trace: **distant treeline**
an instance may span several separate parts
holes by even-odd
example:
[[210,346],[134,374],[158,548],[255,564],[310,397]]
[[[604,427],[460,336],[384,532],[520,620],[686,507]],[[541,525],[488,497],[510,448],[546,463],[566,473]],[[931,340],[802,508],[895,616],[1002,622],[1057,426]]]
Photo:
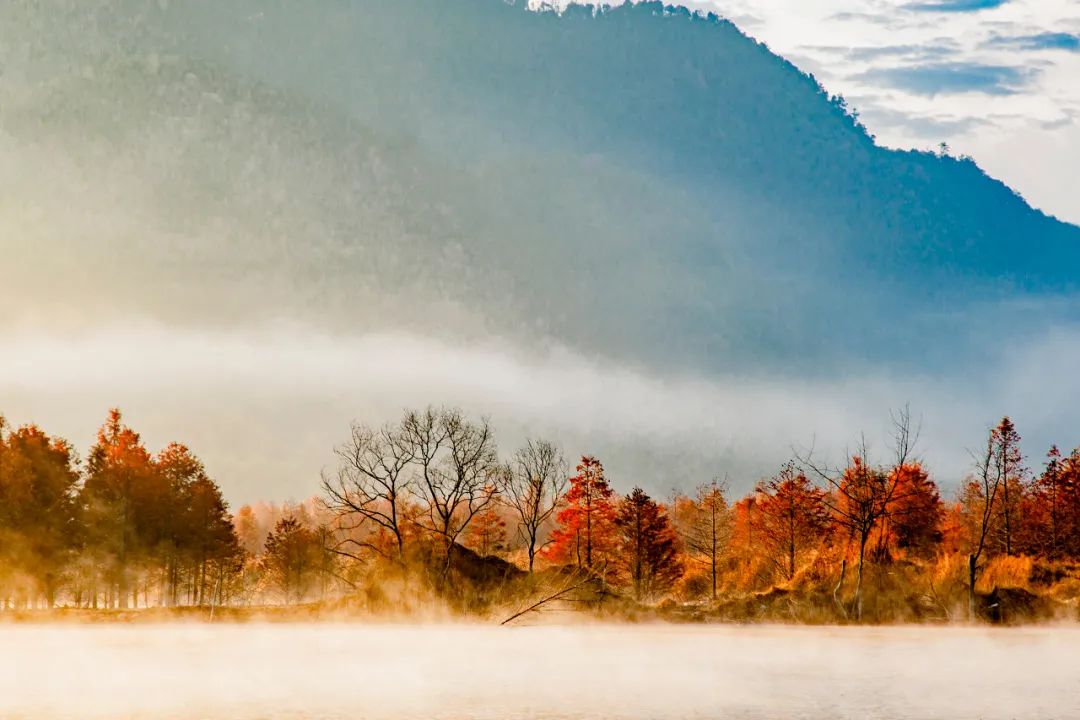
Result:
[[[347,441],[337,448],[338,468],[323,476],[321,497],[298,506],[246,505],[231,516],[218,486],[190,450],[175,442],[153,455],[114,409],[83,463],[69,444],[31,425],[12,429],[0,420],[0,604],[4,608],[56,607],[107,608],[289,604],[363,597],[368,608],[392,592],[426,592],[460,610],[485,609],[517,577],[523,590],[563,600],[572,588],[588,582],[593,601],[609,597],[639,607],[739,607],[742,614],[774,617],[779,600],[794,619],[943,619],[982,613],[979,599],[1003,587],[1039,589],[1061,600],[1080,594],[1074,561],[1080,560],[1080,449],[1065,457],[1053,447],[1039,473],[1031,472],[1019,448],[1020,435],[1007,417],[991,430],[969,477],[949,503],[913,453],[917,434],[906,411],[897,416],[889,461],[875,464],[863,447],[841,468],[822,465],[811,453],[794,459],[744,497],[730,501],[724,482],[707,482],[690,495],[674,492],[660,502],[638,487],[621,497],[611,488],[600,460],[585,455],[571,473],[558,446],[532,439],[506,458],[499,455],[488,420],[469,418],[457,409],[428,409],[379,427],[355,424]],[[495,590],[484,584],[493,574],[501,583]]]

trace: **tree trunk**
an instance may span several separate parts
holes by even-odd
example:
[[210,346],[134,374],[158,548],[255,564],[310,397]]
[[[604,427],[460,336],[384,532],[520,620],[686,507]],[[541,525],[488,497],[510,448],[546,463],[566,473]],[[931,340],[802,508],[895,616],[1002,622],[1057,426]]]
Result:
[[586,537],[585,560],[587,569],[592,570],[592,545],[591,522],[591,498],[586,506]]
[[862,590],[865,550],[869,535],[869,531],[860,534],[860,544],[858,562],[855,601],[855,609],[857,621],[862,622],[863,600],[863,594]]
[[842,588],[846,574],[846,567],[847,563],[846,558],[842,560],[840,576],[838,582],[833,591],[833,596],[834,602],[838,607],[846,620],[847,612],[843,603],[839,597],[839,593]]
[[714,548],[711,560],[711,596],[714,603],[717,599],[717,578],[718,574],[717,561],[717,554]]
[[968,591],[969,609],[969,617],[973,622],[976,618],[975,593],[976,572],[977,559],[974,554],[969,554],[968,559],[969,593]]
[[796,550],[794,542],[793,540],[789,545],[788,552],[788,569],[787,576],[789,581],[794,578],[795,566],[795,558]]
[[711,563],[711,596],[714,603],[717,599],[718,551],[717,515],[716,504],[714,502],[710,504],[711,524]]
[[1005,552],[1006,556],[1011,556],[1011,510],[1009,496],[1009,481],[1007,473],[1004,480],[1003,491],[1005,543]]

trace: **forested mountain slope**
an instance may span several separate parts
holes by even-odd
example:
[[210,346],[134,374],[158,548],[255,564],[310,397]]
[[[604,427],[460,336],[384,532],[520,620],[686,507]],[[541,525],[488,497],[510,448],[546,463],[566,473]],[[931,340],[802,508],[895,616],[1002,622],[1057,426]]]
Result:
[[1033,315],[1028,300],[1055,298],[1055,313],[1071,314],[1080,252],[1080,229],[1044,216],[969,160],[885,149],[813,80],[726,21],[645,3],[597,12],[580,6],[560,15],[495,0],[358,0],[319,3],[108,0],[7,3],[0,10],[0,151],[13,161],[0,170],[0,298],[12,323],[50,309],[78,324],[129,314],[170,323],[230,326],[283,318],[348,332],[390,328],[459,336],[548,340],[640,363],[703,368],[802,367],[824,372],[838,356],[925,366],[954,361],[979,343],[983,328],[1024,327],[1048,320],[1044,301]]

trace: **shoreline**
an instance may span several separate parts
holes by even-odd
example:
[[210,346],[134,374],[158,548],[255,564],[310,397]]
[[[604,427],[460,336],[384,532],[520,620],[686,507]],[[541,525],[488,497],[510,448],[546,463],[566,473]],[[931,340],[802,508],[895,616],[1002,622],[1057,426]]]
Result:
[[199,608],[85,609],[67,608],[0,611],[0,627],[33,626],[116,626],[253,625],[428,626],[437,627],[456,626],[520,628],[545,626],[560,627],[586,627],[590,626],[639,627],[653,626],[684,627],[694,626],[862,629],[926,628],[969,629],[1080,628],[1080,608],[1063,605],[1054,616],[998,622],[943,619],[933,618],[920,621],[862,622],[813,621],[779,617],[739,618],[722,616],[695,608],[644,609],[631,616],[610,613],[555,610],[525,618],[508,626],[501,626],[502,615],[457,615],[447,612],[392,614],[388,613],[369,613],[317,607],[301,607]]

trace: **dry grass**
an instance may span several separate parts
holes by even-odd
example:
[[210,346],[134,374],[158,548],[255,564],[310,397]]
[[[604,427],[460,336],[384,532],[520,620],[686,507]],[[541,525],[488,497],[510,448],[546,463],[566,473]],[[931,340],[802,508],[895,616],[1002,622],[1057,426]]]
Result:
[[976,592],[983,593],[988,593],[997,588],[1022,589],[1031,591],[1032,587],[1030,582],[1034,562],[1032,558],[1024,556],[999,556],[991,559],[982,572],[976,584]]

